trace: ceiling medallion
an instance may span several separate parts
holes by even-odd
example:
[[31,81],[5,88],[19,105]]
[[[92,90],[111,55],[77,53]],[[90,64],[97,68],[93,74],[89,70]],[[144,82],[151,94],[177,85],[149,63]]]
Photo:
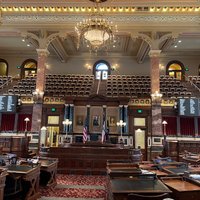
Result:
[[90,52],[95,52],[96,54],[99,50],[103,50],[103,49],[107,50],[110,46],[115,44],[116,41],[115,36],[116,32],[118,32],[117,27],[117,25],[114,25],[112,21],[108,21],[105,16],[101,13],[100,14],[99,3],[105,2],[107,0],[89,0],[95,3],[95,10],[89,17],[89,18],[84,20],[80,22],[75,26],[75,30],[78,38],[77,47],[79,49],[81,41],[82,42],[88,47]]

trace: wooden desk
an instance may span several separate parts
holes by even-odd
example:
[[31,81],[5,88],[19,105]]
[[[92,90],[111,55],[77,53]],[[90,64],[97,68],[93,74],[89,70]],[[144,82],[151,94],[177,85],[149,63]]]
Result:
[[179,156],[182,161],[188,163],[196,165],[199,165],[200,163],[200,155],[196,155],[192,156]]
[[158,168],[158,164],[149,163],[147,164],[139,164],[139,167],[142,169],[148,169],[146,170],[154,168]]
[[4,196],[4,191],[5,183],[7,172],[5,169],[0,169],[0,199],[2,199],[3,200]]
[[125,177],[129,177],[138,175],[142,173],[141,170],[133,168],[126,168],[122,169],[109,169],[108,168],[107,173],[110,177],[110,178]]
[[92,146],[88,146],[88,144],[84,145],[85,144],[82,144],[78,145],[74,145],[63,147],[50,147],[49,151],[47,152],[40,152],[41,157],[58,158],[58,173],[82,174],[101,175],[106,173],[107,160],[131,160],[132,157],[131,152],[132,154],[132,149],[130,148],[126,148],[122,149],[115,145],[109,146],[111,145]]
[[199,168],[192,168],[185,166],[186,167],[176,166],[166,166],[162,168],[163,171],[169,174],[180,175],[182,175],[186,172],[199,172]]
[[[45,175],[46,172],[48,177],[47,186],[49,186],[53,187],[57,184],[56,179],[57,167],[58,161],[57,159],[49,158],[39,158],[39,161],[41,165],[40,171],[41,169],[41,179],[42,179],[44,174],[44,177],[45,179]],[[43,175],[42,173],[44,173]]]
[[162,179],[163,183],[167,186],[173,191],[172,198],[176,199],[177,200],[198,200],[200,197],[200,187],[193,183],[188,181],[189,180],[184,179],[180,177],[173,178],[167,177],[169,178],[164,178]]
[[168,174],[168,173],[158,169],[158,166],[155,164],[140,164],[139,166],[142,170],[146,170],[150,172],[155,173],[157,176],[158,177],[160,178],[161,177],[169,175]]
[[125,169],[129,168],[133,169],[134,168],[138,168],[139,170],[139,165],[138,164],[130,163],[107,163],[107,169],[111,168],[114,169],[114,168],[117,169],[117,168],[120,169]]
[[[128,177],[133,176],[138,174],[142,174],[142,171],[138,165],[130,164],[126,164],[125,163],[116,165],[115,164],[107,166],[107,173],[111,178],[118,177]],[[153,168],[148,167],[148,168],[145,167],[148,172],[151,173],[155,174],[159,177],[163,177],[168,175],[168,173],[162,171],[152,167]]]
[[160,170],[152,169],[148,169],[148,171],[156,174],[158,178],[163,177],[168,175],[169,174]]
[[171,193],[171,192],[160,180],[156,179],[149,179],[137,178],[133,177],[135,178],[124,178],[112,179],[111,178],[109,187],[110,191],[110,199],[117,200],[127,199],[128,194],[132,193],[143,194],[154,194]]
[[39,181],[40,169],[40,165],[36,166],[36,167],[16,165],[9,165],[11,166],[7,166],[7,171],[9,175],[16,176],[20,176],[20,177],[22,181],[22,191],[23,195],[22,199],[27,200],[34,200],[38,199],[40,195],[39,192]]

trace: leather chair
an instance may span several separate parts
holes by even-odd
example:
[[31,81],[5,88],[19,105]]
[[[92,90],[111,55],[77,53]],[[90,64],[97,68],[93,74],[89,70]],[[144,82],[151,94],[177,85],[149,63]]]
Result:
[[169,197],[169,194],[165,193],[157,195],[144,195],[132,193],[128,195],[128,200],[162,200]]

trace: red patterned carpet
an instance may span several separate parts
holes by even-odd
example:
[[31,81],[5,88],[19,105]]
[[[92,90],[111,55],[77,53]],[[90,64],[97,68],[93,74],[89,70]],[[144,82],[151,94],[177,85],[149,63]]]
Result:
[[106,199],[106,187],[107,177],[105,176],[94,176],[76,175],[72,175],[58,174],[57,177],[57,186],[54,188],[47,188],[49,187],[41,188],[40,191],[41,197],[53,197],[72,198],[90,198],[95,199],[97,198]]

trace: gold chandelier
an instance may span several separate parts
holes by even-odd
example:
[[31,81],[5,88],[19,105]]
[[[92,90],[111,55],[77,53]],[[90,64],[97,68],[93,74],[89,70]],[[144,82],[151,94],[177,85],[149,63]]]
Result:
[[114,45],[116,41],[116,37],[115,35],[118,30],[117,29],[117,25],[114,25],[112,21],[109,21],[100,13],[99,8],[99,3],[106,1],[107,0],[89,0],[95,3],[96,3],[96,7],[95,12],[91,14],[89,18],[84,20],[81,22],[77,23],[76,27],[75,25],[75,30],[77,34],[78,38],[77,48],[79,48],[82,40],[86,45],[89,48],[90,52],[96,52],[101,49],[107,49],[112,45]]

